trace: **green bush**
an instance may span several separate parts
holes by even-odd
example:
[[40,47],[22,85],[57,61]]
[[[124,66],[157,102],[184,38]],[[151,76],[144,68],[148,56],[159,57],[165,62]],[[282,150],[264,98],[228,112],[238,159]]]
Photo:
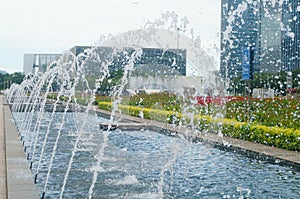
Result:
[[[150,119],[163,122],[174,123],[178,123],[182,117],[181,113],[172,111],[167,111],[154,109],[144,108],[139,107],[135,106],[118,105],[118,109],[122,111],[122,113],[127,114],[132,116],[141,117],[145,119]],[[98,102],[98,105],[99,109],[106,110],[112,110],[112,103],[110,102]]]
[[99,103],[98,101],[98,108],[104,110],[111,111],[112,109],[112,103],[110,102],[104,102],[100,101]]
[[222,131],[224,135],[253,142],[286,149],[300,151],[300,130],[282,128],[278,127],[270,127],[259,125],[251,125],[247,123],[243,122],[224,122],[222,126]]
[[180,100],[176,95],[168,93],[155,93],[151,94],[141,94],[132,96],[126,101],[121,104],[132,106],[137,106],[145,108],[150,108],[159,107],[163,110],[170,111],[176,111],[180,112],[181,111],[181,107]]
[[[250,110],[251,116],[251,120],[257,124],[259,124],[271,127],[278,127],[287,128],[300,129],[300,103],[299,99],[284,99],[277,98],[273,99],[259,99],[251,100],[251,106]],[[247,122],[250,120],[249,117],[248,108],[243,101],[234,101],[226,103],[226,118],[230,119],[234,119],[241,122]]]
[[[244,122],[237,121],[233,119],[219,118],[213,118],[209,116],[205,116],[197,114],[193,115],[193,120],[194,124],[202,131],[218,132],[220,130],[226,136],[245,140],[253,142],[286,149],[300,151],[300,130],[289,128],[274,127],[270,127],[262,125],[255,124],[251,124]],[[187,116],[175,111],[168,111],[145,108],[134,106],[118,105],[119,110],[126,114],[138,117],[142,117],[146,119],[150,119],[170,123],[174,123],[178,124],[180,123],[189,124],[191,118],[188,118]],[[112,110],[112,102],[98,102],[98,108],[106,110]]]

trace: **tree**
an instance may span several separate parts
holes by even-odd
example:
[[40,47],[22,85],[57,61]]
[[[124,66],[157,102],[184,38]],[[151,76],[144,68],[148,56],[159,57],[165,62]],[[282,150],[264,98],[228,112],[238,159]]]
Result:
[[105,95],[107,96],[111,94],[112,88],[116,86],[116,85],[120,83],[121,78],[123,77],[124,71],[122,69],[118,69],[110,68],[110,72],[109,77],[106,77],[101,84],[100,88],[98,89],[97,93],[101,95]]
[[231,94],[236,95],[244,95],[244,81],[242,79],[241,75],[237,75],[239,76],[235,78],[229,83],[229,87],[228,90]]
[[25,76],[23,73],[20,72],[16,72],[12,74],[0,74],[0,89],[5,89],[10,87],[13,83],[17,84],[21,84]]
[[[258,73],[254,74],[254,77],[250,82],[251,91],[254,88],[263,88],[267,89],[268,88],[272,89],[277,93],[280,95],[285,95],[286,93],[287,85],[287,75],[286,71],[282,71],[274,74],[268,73]],[[243,81],[240,74],[239,76],[235,78],[230,82],[230,86],[228,90],[231,93],[235,95],[244,95],[244,90],[245,84],[244,79]],[[300,68],[299,68],[292,71],[292,75],[293,87],[295,88],[300,86]]]
[[296,69],[292,71],[292,75],[293,87],[296,88],[300,88],[300,68]]

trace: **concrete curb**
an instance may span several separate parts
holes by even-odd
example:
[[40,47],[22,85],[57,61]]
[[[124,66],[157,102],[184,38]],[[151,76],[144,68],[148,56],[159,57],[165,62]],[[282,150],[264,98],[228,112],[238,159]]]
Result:
[[39,197],[38,190],[34,183],[32,174],[29,168],[29,166],[19,138],[17,129],[9,107],[4,101],[3,96],[1,96],[2,100],[3,108],[4,130],[5,136],[6,161],[6,168],[7,198],[18,199],[38,199]]
[[0,198],[7,199],[7,173],[6,156],[5,137],[5,129],[4,116],[4,112],[3,97],[4,96],[0,95],[0,163],[1,161],[0,168]]

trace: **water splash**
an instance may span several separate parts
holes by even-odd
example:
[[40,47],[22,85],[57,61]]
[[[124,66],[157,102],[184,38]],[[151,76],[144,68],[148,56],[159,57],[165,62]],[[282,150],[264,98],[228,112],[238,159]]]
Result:
[[[111,92],[113,100],[112,104],[113,108],[109,120],[109,124],[115,123],[115,115],[119,105],[123,99],[123,94],[135,68],[135,63],[143,54],[143,47],[152,42],[160,46],[161,39],[155,35],[160,27],[167,27],[170,31],[175,30],[173,37],[177,39],[176,43],[178,47],[193,45],[193,40],[186,44],[179,39],[188,40],[181,34],[187,32],[189,22],[186,17],[180,18],[173,12],[167,12],[162,15],[162,19],[152,22],[147,23],[143,32],[136,32],[120,42],[117,37],[108,36],[101,39],[101,45],[108,45],[112,46],[112,51],[103,57],[97,46],[91,48],[78,55],[67,52],[56,62],[54,67],[47,70],[44,74],[28,75],[24,80],[21,86],[13,85],[10,91],[7,95],[9,101],[12,105],[12,110],[16,112],[24,111],[25,115],[22,122],[19,126],[21,132],[31,161],[31,167],[35,172],[35,181],[37,182],[39,172],[44,165],[45,152],[49,137],[56,136],[49,158],[42,193],[42,198],[46,195],[60,139],[62,135],[67,113],[77,105],[78,96],[78,92],[81,92],[83,97],[86,93],[89,96],[81,122],[76,125],[76,131],[72,135],[76,137],[73,144],[73,147],[61,187],[60,198],[63,198],[70,173],[76,155],[80,150],[79,146],[92,109],[96,94],[106,78],[110,76],[109,66],[122,54],[123,58],[123,74],[118,85],[116,85]],[[106,172],[105,168],[101,166],[105,158],[105,152],[109,142],[110,130],[102,132],[103,140],[98,151],[94,156],[96,160],[94,165],[90,170],[93,174],[91,185],[88,192],[88,197],[92,198],[99,172]],[[160,176],[160,180],[157,185],[159,195],[163,198],[164,174],[176,161],[179,151],[176,149],[172,156],[161,169]],[[55,118],[55,113],[61,105],[65,108],[62,111],[61,122],[55,129],[57,134],[53,133],[51,128]],[[48,105],[52,107],[50,118],[46,129],[42,136],[41,131]],[[57,95],[54,100],[50,103],[48,97],[52,94],[51,91],[58,89]],[[95,70],[98,77],[93,80],[89,77]],[[178,57],[174,57],[172,66],[177,67]],[[163,46],[163,55],[168,53],[168,46]],[[123,46],[132,48],[130,54]],[[128,42],[131,44],[135,42],[134,46],[131,45],[127,46]],[[198,55],[203,52],[194,51]],[[143,117],[142,111],[139,116]],[[192,49],[197,48],[192,46]]]
[[[50,178],[60,139],[62,135],[67,113],[74,104],[79,106],[78,101],[78,93],[80,92],[82,96],[89,96],[85,108],[84,114],[74,120],[81,121],[76,123],[76,131],[71,135],[75,137],[72,144],[72,148],[66,171],[63,180],[59,197],[64,198],[67,191],[67,185],[76,155],[82,151],[80,145],[92,111],[96,95],[106,78],[111,75],[109,67],[121,53],[125,58],[122,63],[123,65],[123,73],[119,83],[114,87],[110,93],[113,99],[112,104],[112,110],[108,122],[110,127],[116,120],[116,114],[118,110],[118,106],[123,102],[123,94],[130,82],[135,68],[134,64],[143,54],[143,49],[151,42],[164,49],[162,54],[167,54],[168,49],[174,48],[169,41],[169,47],[160,42],[165,39],[164,35],[160,35],[162,38],[157,37],[158,29],[163,27],[173,34],[171,39],[177,48],[181,48],[190,47],[191,53],[196,59],[203,58],[204,51],[200,47],[195,41],[195,37],[193,31],[189,27],[189,20],[185,17],[181,18],[174,12],[167,12],[162,15],[162,18],[145,24],[145,29],[140,31],[129,31],[124,38],[118,36],[114,37],[110,35],[102,38],[99,47],[102,45],[112,46],[112,52],[109,53],[102,57],[97,46],[91,48],[78,55],[67,53],[57,62],[56,67],[49,70],[44,74],[40,74],[30,77],[26,77],[21,87],[13,85],[8,95],[8,100],[12,104],[12,110],[17,112],[23,110],[27,113],[23,121],[19,127],[23,132],[25,143],[32,155],[31,162],[38,158],[38,162],[36,173],[38,174],[41,168],[46,146],[48,142],[48,138],[52,133],[50,129],[61,98],[65,98],[64,107],[61,122],[58,127],[56,138],[52,149],[43,190],[43,193],[47,193]],[[104,164],[108,158],[106,154],[107,149],[110,145],[110,139],[111,131],[108,130],[101,132],[103,141],[99,144],[99,148],[93,156],[95,160],[90,169],[87,169],[92,175],[89,189],[87,194],[89,199],[94,196],[96,184],[101,173],[114,171],[114,168],[107,169]],[[190,141],[184,144],[171,147],[165,151],[172,150],[172,155],[163,161],[158,174],[158,178],[153,186],[157,188],[157,192],[151,196],[163,198],[164,196],[165,178],[168,171],[173,169],[174,166],[183,153],[191,147]],[[193,122],[196,110],[194,100],[195,95],[190,96],[190,98],[183,98],[188,102],[182,107],[182,111],[186,116],[185,121],[181,120],[178,127],[191,126],[191,130],[179,138],[186,141],[186,137],[196,132],[196,127]],[[37,146],[41,138],[40,132],[45,112],[46,103],[54,82],[58,82],[59,91],[55,100],[47,129],[44,136],[41,149]],[[230,24],[224,32],[224,42],[229,42],[231,47],[233,47],[232,26],[236,21],[248,8],[248,3],[255,3],[253,1],[240,3],[236,9],[232,9],[228,22]],[[209,72],[206,65],[215,63],[208,54],[205,62],[201,62],[201,66],[190,73],[199,75],[208,76]],[[113,181],[116,185],[141,184],[140,180],[134,175],[128,175],[118,180]],[[214,79],[204,78],[207,84],[202,87],[217,88]],[[222,127],[222,123],[218,123],[218,134],[223,140]],[[238,187],[237,192],[247,192],[248,197],[252,191]],[[215,119],[224,117],[224,114],[218,109],[218,114],[213,115]],[[178,61],[178,57],[173,57],[172,61],[172,66],[176,66]],[[92,79],[90,75],[94,72],[95,67],[97,72],[97,78]],[[187,34],[192,38],[188,44],[184,42]],[[195,67],[196,63],[195,60],[188,60],[190,66]],[[186,80],[186,84],[191,87],[197,84]],[[144,118],[144,113],[140,111],[140,117]],[[148,193],[135,194],[141,196],[147,195]],[[93,137],[88,137],[86,143]],[[193,161],[187,157],[187,162]],[[229,145],[224,140],[224,145]],[[181,119],[175,118],[176,122]],[[132,50],[130,54],[128,48]],[[127,148],[123,148],[125,153]],[[143,99],[139,101],[142,103]]]

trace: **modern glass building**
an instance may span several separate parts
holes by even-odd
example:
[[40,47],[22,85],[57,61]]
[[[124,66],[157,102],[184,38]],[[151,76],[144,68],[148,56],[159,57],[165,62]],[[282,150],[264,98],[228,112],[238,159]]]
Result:
[[295,69],[300,68],[300,0],[285,0],[283,4],[282,18],[282,22],[285,26],[284,27],[284,33],[286,33],[282,35],[282,58],[283,68],[286,70],[291,71]]
[[24,54],[23,69],[23,71],[25,75],[30,73],[35,74],[39,72],[43,73],[49,68],[47,67],[51,67],[51,64],[60,58],[61,54]]
[[260,43],[259,33],[260,29],[259,16],[259,6],[256,4],[250,4],[243,0],[222,0],[221,29],[222,34],[221,37],[221,53],[220,68],[222,76],[226,78],[231,79],[235,77],[239,74],[241,74],[242,68],[242,55],[243,49],[247,47],[251,47],[252,49],[254,60],[253,64],[256,66],[259,65]]
[[162,66],[165,70],[164,72],[168,72],[172,74],[176,74],[184,76],[186,75],[186,50],[184,49],[167,49],[167,50],[155,48],[143,48],[142,51],[143,52],[140,58],[136,60],[135,65],[140,67],[146,67],[156,65]]
[[[171,71],[175,74],[186,76],[186,49],[167,49],[167,50],[156,48],[142,48],[142,55],[138,58],[134,60],[134,65],[140,69],[140,71],[149,68],[149,65],[153,67],[158,65],[166,70]],[[30,73],[35,74],[39,72],[43,73],[50,67],[52,63],[60,58],[62,54],[24,54],[23,69],[24,73],[26,74]],[[124,54],[130,55],[134,50],[133,48],[129,48],[119,49],[119,52],[115,53],[113,47],[97,47],[95,50],[99,56],[101,60],[109,61],[109,55],[111,58],[111,62],[110,67],[112,70],[124,67],[129,62],[128,57]],[[85,49],[90,49],[92,46],[74,46],[70,51],[76,56],[84,52]],[[88,74],[97,74],[99,65],[97,63],[94,67],[92,61],[89,61],[89,67],[84,68]],[[81,57],[84,59],[84,56]]]
[[[134,60],[134,66],[140,70],[138,71],[143,71],[147,70],[148,73],[151,67],[157,71],[154,72],[159,73],[156,68],[163,68],[163,70],[171,72],[173,71],[174,74],[186,76],[186,49],[166,49],[168,50],[157,48],[142,48],[142,55]],[[109,60],[111,56],[110,69],[116,69],[121,68],[128,64],[128,55],[130,56],[134,52],[134,48],[128,48],[124,47],[123,49],[116,49],[112,47],[97,47],[94,51],[99,55],[100,59],[103,57],[103,60]],[[87,46],[74,46],[71,50],[77,57],[81,53],[83,53],[85,49],[92,48]],[[93,67],[88,67],[91,71]],[[160,65],[162,67],[156,67]]]
[[286,0],[282,1],[260,0],[255,0],[251,1],[245,0],[222,0],[221,31],[222,31],[221,40],[221,73],[224,78],[231,79],[241,74],[242,64],[242,53],[244,48],[251,47],[252,59],[252,65],[255,72],[267,72],[272,73],[283,70],[292,70],[299,67],[300,39],[299,25],[300,15],[300,0]]

